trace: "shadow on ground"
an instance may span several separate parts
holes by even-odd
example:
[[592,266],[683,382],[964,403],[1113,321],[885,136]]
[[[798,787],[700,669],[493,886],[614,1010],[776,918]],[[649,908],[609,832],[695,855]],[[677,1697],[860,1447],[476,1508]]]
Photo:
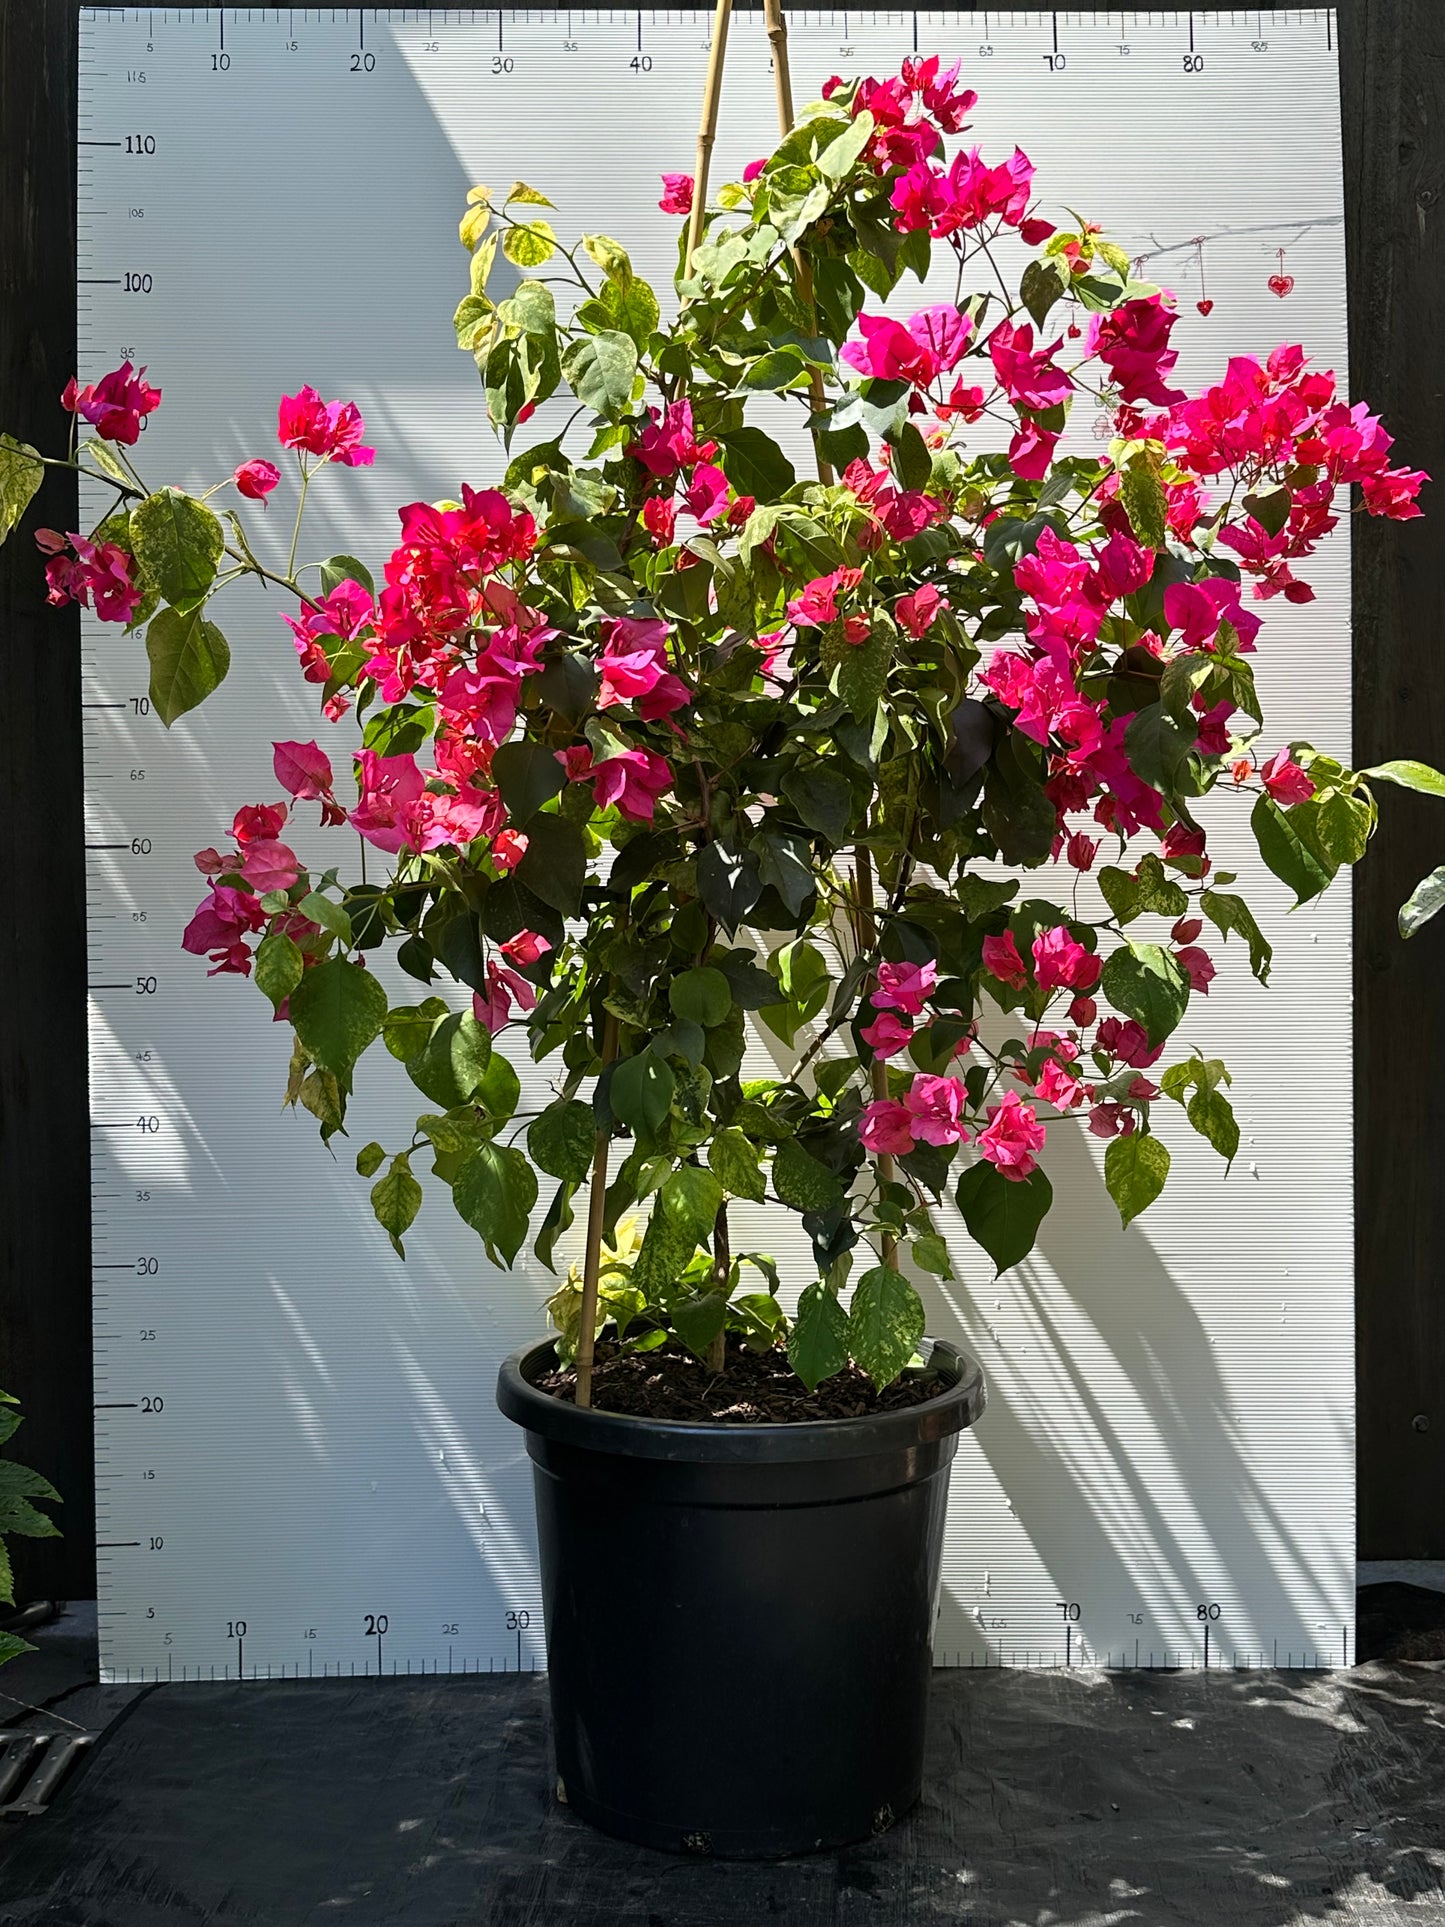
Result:
[[[1230,1673],[939,1672],[923,1803],[888,1835],[850,1852],[766,1866],[688,1861],[626,1847],[595,1834],[554,1803],[548,1758],[545,1679],[528,1677],[104,1689],[72,1687],[47,1719],[117,1720],[48,1814],[13,1826],[0,1866],[0,1921],[7,1927],[316,1927],[332,1921],[362,1927],[790,1927],[1103,1927],[1445,1921],[1445,1666],[1375,1662],[1342,1674]],[[706,1744],[705,1696],[727,1680],[678,1681],[699,1697],[699,1744]],[[34,1686],[66,1690],[53,1660]],[[15,1667],[3,1683],[19,1692],[26,1676]]]

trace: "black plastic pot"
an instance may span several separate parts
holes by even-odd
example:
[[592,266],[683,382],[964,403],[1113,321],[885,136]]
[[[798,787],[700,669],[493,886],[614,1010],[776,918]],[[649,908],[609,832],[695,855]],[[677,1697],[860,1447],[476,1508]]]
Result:
[[572,1810],[610,1834],[660,1849],[746,1858],[778,1857],[842,1845],[884,1830],[920,1795],[933,1622],[949,1471],[960,1431],[984,1409],[980,1367],[946,1342],[932,1341],[930,1363],[946,1380],[938,1396],[910,1408],[854,1420],[756,1426],[650,1420],[580,1409],[536,1389],[533,1381],[554,1363],[550,1341],[520,1351],[500,1369],[499,1408],[525,1429],[534,1475],[557,1769]]

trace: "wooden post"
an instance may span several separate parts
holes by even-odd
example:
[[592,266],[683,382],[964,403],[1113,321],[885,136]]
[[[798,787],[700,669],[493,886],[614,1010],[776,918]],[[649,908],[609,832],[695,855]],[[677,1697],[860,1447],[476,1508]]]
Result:
[[688,235],[687,258],[689,266],[701,240],[712,148],[714,144],[718,119],[732,0],[717,0],[698,137],[693,196]]

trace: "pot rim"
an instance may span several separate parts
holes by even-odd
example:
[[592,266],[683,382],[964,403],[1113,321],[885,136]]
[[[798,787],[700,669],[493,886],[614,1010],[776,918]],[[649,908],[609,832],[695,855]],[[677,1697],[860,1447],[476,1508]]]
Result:
[[502,1413],[529,1432],[569,1445],[622,1456],[664,1460],[732,1463],[836,1460],[906,1450],[944,1439],[973,1424],[985,1408],[986,1388],[980,1364],[949,1340],[924,1338],[920,1346],[927,1366],[939,1366],[948,1381],[935,1396],[910,1407],[853,1418],[746,1424],[704,1420],[667,1420],[584,1409],[539,1390],[532,1381],[554,1356],[554,1338],[547,1337],[520,1348],[500,1366],[496,1399]]

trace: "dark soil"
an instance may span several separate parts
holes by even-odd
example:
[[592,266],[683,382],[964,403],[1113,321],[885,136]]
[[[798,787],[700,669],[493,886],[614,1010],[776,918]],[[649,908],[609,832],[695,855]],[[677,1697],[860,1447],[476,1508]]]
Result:
[[[865,1374],[851,1364],[809,1393],[779,1349],[756,1353],[737,1339],[729,1339],[725,1370],[717,1375],[685,1348],[672,1344],[647,1353],[619,1352],[615,1343],[600,1341],[596,1349],[593,1383],[593,1409],[656,1419],[753,1424],[849,1419],[906,1408],[926,1401],[944,1388],[940,1375],[924,1371],[905,1374],[880,1394]],[[553,1370],[535,1380],[538,1389],[570,1402],[575,1400],[576,1372]]]

